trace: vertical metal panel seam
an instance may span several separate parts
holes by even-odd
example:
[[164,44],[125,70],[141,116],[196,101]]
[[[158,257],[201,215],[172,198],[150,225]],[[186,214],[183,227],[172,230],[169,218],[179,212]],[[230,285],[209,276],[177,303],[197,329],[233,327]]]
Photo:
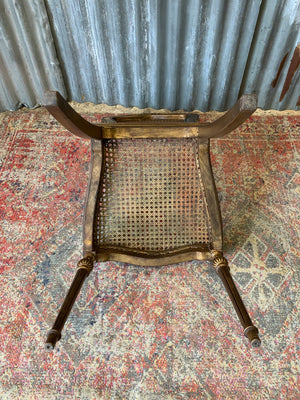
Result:
[[253,38],[252,36],[251,44],[247,61],[245,68],[245,69],[239,92],[239,96],[240,96],[245,93],[245,88],[247,80],[248,82],[248,77],[250,69],[250,65],[254,51],[255,46],[257,42],[257,38],[259,34],[259,29],[258,29],[261,24],[261,21],[263,17],[263,10],[266,6],[266,4],[265,0],[262,0],[261,2],[257,20],[256,19],[256,23]]
[[[123,0],[71,0],[59,2],[55,0],[33,0],[25,3],[21,0],[2,0],[0,17],[1,71],[0,110],[17,108],[25,104],[31,108],[40,104],[44,88],[60,90],[68,100],[85,101],[130,106],[192,110],[196,108],[203,111],[228,109],[244,91],[258,94],[260,107],[282,109],[291,108],[296,109],[300,90],[299,71],[295,71],[294,77],[284,98],[280,102],[280,97],[294,49],[300,39],[300,4],[295,0],[276,2],[272,0],[227,0]],[[271,86],[286,52],[288,55],[276,85]]]

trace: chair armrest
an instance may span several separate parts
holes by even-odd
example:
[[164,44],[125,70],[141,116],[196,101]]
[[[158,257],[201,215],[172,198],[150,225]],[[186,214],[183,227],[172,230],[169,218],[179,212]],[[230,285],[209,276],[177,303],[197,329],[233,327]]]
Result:
[[211,138],[218,138],[223,136],[229,133],[235,129],[245,121],[256,110],[257,106],[257,95],[247,95],[247,94],[240,97],[240,98],[231,109],[228,110],[224,115],[208,125],[207,127],[201,127],[200,130],[206,131],[206,135]]
[[43,102],[45,107],[63,126],[75,135],[82,138],[87,139],[101,139],[102,135],[102,131],[101,127],[96,125],[92,124],[83,118],[77,113],[57,91],[46,91],[44,94],[44,98]]
[[151,132],[143,135],[142,130],[149,128],[156,132],[158,127],[165,128],[170,127],[177,128],[179,133],[175,132],[173,137],[180,137],[180,130],[183,128],[197,128],[197,133],[191,133],[191,136],[196,136],[204,138],[219,138],[231,132],[244,122],[257,108],[257,95],[243,95],[234,106],[218,119],[210,123],[203,123],[196,121],[188,121],[186,122],[179,120],[175,122],[174,120],[166,121],[162,125],[160,119],[148,120],[145,115],[137,119],[136,116],[128,116],[128,121],[124,122],[124,117],[118,119],[121,121],[116,120],[109,122],[105,121],[98,125],[91,124],[77,113],[57,91],[47,91],[44,95],[44,104],[47,109],[64,127],[77,136],[83,138],[102,139],[102,127],[109,128],[125,128],[128,130],[136,128],[140,130],[140,137],[152,137]]

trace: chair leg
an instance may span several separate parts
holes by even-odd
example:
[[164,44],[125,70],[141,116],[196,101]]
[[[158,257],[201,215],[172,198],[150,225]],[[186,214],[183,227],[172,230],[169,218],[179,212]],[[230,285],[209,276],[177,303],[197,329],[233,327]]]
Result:
[[85,279],[89,275],[93,268],[93,264],[95,260],[95,258],[93,254],[90,253],[78,262],[77,270],[75,276],[68,292],[55,321],[52,328],[48,333],[45,347],[48,351],[54,349],[56,342],[60,340],[61,336],[61,332],[68,317],[75,301],[83,284]]
[[262,344],[258,335],[258,329],[254,326],[246,309],[241,298],[234,282],[231,275],[227,260],[223,256],[221,252],[214,252],[213,264],[224,285],[231,300],[244,330],[244,334],[249,340],[253,348],[254,347],[258,347]]

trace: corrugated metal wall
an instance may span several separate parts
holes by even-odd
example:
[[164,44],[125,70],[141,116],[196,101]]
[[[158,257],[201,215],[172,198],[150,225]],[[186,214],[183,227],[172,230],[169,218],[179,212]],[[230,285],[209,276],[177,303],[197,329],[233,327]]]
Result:
[[42,94],[45,89],[57,89],[70,100],[131,106],[190,110],[199,109],[203,111],[228,109],[242,93],[257,93],[260,107],[266,109],[299,109],[300,83],[299,53],[300,49],[300,4],[299,0],[140,0],[0,0],[0,110],[16,109],[22,105],[34,107],[42,103]]

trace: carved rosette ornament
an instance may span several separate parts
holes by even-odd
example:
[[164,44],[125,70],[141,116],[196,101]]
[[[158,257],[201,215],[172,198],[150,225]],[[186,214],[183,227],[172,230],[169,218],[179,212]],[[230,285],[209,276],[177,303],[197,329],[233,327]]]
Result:
[[94,262],[96,261],[95,256],[91,253],[88,254],[88,255],[83,258],[78,262],[77,267],[78,270],[83,269],[87,271],[88,273],[88,274],[92,271]]
[[213,266],[217,269],[219,269],[221,267],[228,267],[228,262],[226,258],[220,253],[216,253],[214,256],[213,261]]

